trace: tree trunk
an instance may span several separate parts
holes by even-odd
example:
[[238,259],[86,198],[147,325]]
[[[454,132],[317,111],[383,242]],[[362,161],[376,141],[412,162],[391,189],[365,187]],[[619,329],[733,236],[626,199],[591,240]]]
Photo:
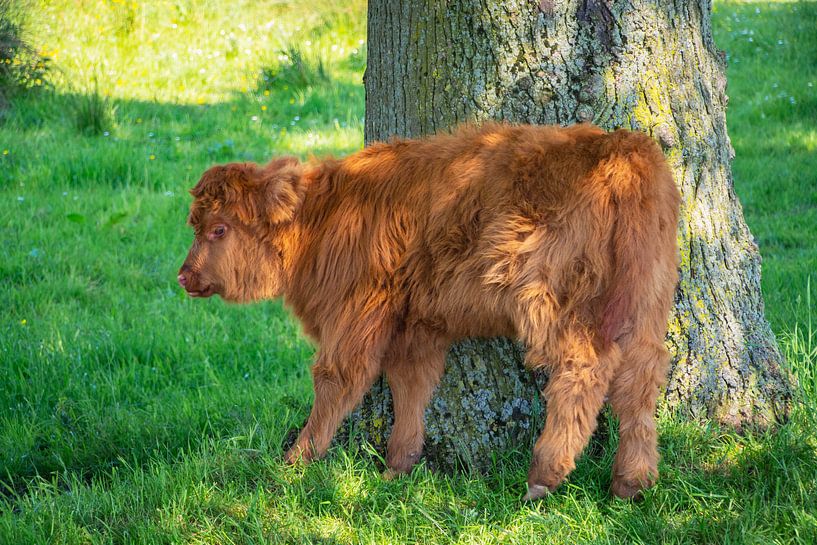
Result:
[[[648,132],[662,144],[684,198],[678,236],[681,252],[681,274],[667,340],[673,358],[664,400],[665,407],[697,419],[711,419],[736,426],[767,426],[788,416],[791,380],[781,367],[782,358],[764,314],[760,286],[760,257],[733,190],[730,163],[734,153],[726,131],[725,61],[713,42],[708,0],[633,0],[625,3],[608,0],[529,0],[469,1],[369,0],[368,63],[366,74],[366,143],[397,135],[412,137],[447,129],[457,123],[491,118],[523,123],[566,125],[587,120],[607,129],[623,127]],[[522,367],[522,349],[506,339],[468,340],[451,349],[443,382],[426,412],[428,460],[441,467],[460,462],[478,468],[486,466],[496,451],[526,444],[541,424],[536,381]],[[385,381],[380,381],[351,420],[378,447],[384,447],[391,420],[391,401]]]

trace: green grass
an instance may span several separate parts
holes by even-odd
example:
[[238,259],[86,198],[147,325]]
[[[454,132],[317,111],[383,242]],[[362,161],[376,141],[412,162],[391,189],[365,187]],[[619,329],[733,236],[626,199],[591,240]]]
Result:
[[728,75],[730,102],[728,113],[728,128],[736,156],[733,167],[736,189],[742,201],[746,218],[764,256],[763,285],[768,317],[777,331],[791,329],[795,323],[806,324],[809,317],[805,299],[809,281],[817,285],[817,207],[817,59],[817,11],[814,4],[770,3],[716,3],[716,38],[718,45],[727,51],[729,63]]
[[[736,151],[735,186],[764,257],[764,289],[768,314],[803,391],[791,422],[774,434],[745,435],[661,419],[662,480],[640,504],[613,500],[606,493],[615,435],[584,457],[567,485],[540,504],[521,504],[529,453],[523,450],[503,456],[488,475],[441,475],[420,468],[403,480],[382,482],[375,458],[357,443],[335,449],[329,459],[300,469],[281,464],[281,444],[289,429],[303,421],[312,398],[308,367],[312,352],[293,321],[276,302],[241,307],[184,298],[174,281],[192,235],[184,224],[189,188],[212,162],[264,159],[276,154],[344,154],[362,147],[365,10],[364,2],[195,2],[186,0],[147,2],[62,1],[35,4],[37,47],[54,59],[53,91],[16,99],[0,132],[0,224],[7,236],[0,248],[0,452],[0,543],[695,543],[816,543],[817,539],[817,345],[810,294],[817,264],[817,10],[815,4],[717,2],[714,23],[717,43],[729,53],[730,134]],[[79,130],[100,118],[101,132]],[[91,104],[91,114],[76,105]]]

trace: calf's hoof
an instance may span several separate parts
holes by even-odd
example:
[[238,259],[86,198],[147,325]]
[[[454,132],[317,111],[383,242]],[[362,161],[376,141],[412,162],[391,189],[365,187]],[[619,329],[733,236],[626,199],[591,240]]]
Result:
[[305,448],[301,447],[296,444],[285,454],[284,461],[289,465],[294,465],[299,463],[306,464],[312,461],[313,457],[310,447]]
[[531,501],[539,499],[549,495],[552,491],[549,487],[539,484],[532,484],[528,483],[528,492],[523,496],[522,501]]
[[421,457],[422,449],[415,449],[405,454],[390,454],[387,458],[386,462],[387,468],[382,477],[387,480],[391,480],[400,475],[406,474],[410,473]]
[[523,498],[524,501],[532,500],[544,497],[558,488],[573,468],[570,463],[557,464],[552,462],[548,463],[542,463],[539,458],[535,457],[528,473],[528,492]]
[[381,478],[386,481],[390,481],[398,478],[406,474],[406,472],[397,470],[390,468],[388,468],[382,473]]
[[637,501],[643,499],[643,490],[652,486],[653,482],[644,482],[637,480],[631,480],[620,477],[615,477],[612,482],[610,490],[613,495],[619,498]]

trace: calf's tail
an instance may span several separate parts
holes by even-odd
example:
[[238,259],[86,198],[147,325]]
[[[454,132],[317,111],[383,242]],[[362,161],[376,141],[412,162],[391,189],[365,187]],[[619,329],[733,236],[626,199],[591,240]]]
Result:
[[675,274],[677,258],[676,229],[680,197],[665,159],[658,145],[644,134],[618,131],[610,136],[615,147],[605,165],[611,203],[613,207],[614,223],[610,244],[613,272],[607,291],[600,329],[603,341],[608,345],[629,332],[634,325],[637,313],[654,304],[667,292],[660,285]]

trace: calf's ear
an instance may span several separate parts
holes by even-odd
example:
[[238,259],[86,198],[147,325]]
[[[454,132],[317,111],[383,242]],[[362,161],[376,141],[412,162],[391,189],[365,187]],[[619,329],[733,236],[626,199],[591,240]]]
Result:
[[271,224],[276,224],[291,221],[303,198],[302,168],[297,158],[291,157],[284,157],[272,161],[262,169],[262,182],[265,210],[263,214]]

